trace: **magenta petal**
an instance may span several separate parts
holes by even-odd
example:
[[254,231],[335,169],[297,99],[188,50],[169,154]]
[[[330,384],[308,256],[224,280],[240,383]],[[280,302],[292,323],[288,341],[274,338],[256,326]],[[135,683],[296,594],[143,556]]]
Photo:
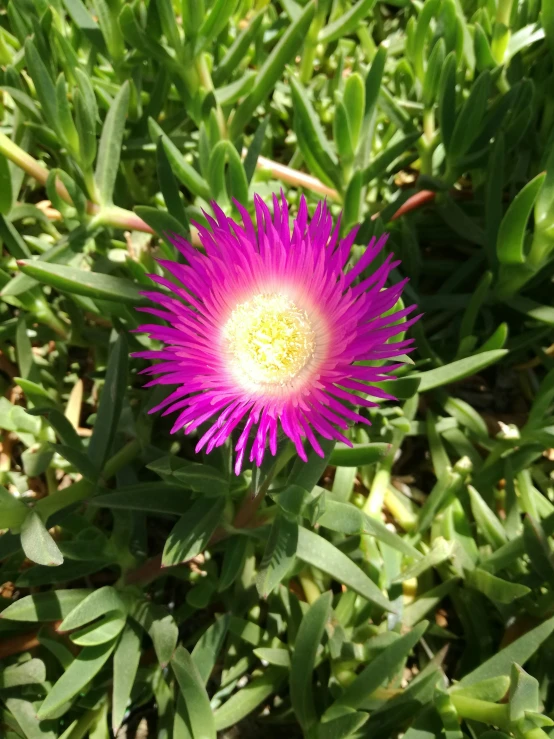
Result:
[[[371,385],[388,379],[399,366],[386,362],[413,349],[413,340],[390,341],[420,317],[409,317],[415,306],[394,310],[406,281],[390,285],[390,273],[399,264],[390,252],[371,274],[370,265],[386,247],[387,235],[372,240],[354,267],[346,268],[358,230],[357,226],[340,240],[340,217],[334,225],[327,201],[320,202],[310,218],[306,198],[302,195],[295,219],[290,223],[288,206],[283,191],[271,197],[273,213],[258,194],[254,199],[254,219],[244,204],[235,203],[243,223],[236,222],[213,202],[213,216],[205,212],[207,227],[197,224],[204,251],[199,251],[177,234],[170,237],[186,263],[157,260],[168,276],[150,275],[160,289],[141,292],[154,305],[138,309],[166,321],[166,325],[150,323],[138,328],[163,346],[136,352],[134,356],[153,362],[142,374],[154,376],[144,386],[172,385],[176,388],[149,412],[178,413],[171,432],[184,428],[191,434],[207,421],[211,424],[197,441],[196,450],[212,451],[234,435],[235,473],[240,474],[245,458],[259,466],[267,449],[275,456],[280,431],[293,442],[301,459],[307,459],[306,444],[321,456],[325,456],[317,435],[352,445],[346,434],[351,423],[370,423],[356,408],[375,406],[377,400],[393,400],[393,396]],[[251,302],[265,296],[285,301],[286,316],[263,314],[261,323],[243,323],[270,304]],[[239,335],[240,339],[229,338],[230,324]],[[276,368],[277,375],[264,374],[269,366]],[[229,324],[230,316],[240,315],[240,320]],[[298,365],[291,360],[301,351]]]

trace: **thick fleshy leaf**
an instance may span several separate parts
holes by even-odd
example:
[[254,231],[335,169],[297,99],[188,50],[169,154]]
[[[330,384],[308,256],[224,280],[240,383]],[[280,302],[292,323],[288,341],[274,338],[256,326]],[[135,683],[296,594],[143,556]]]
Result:
[[291,664],[290,683],[290,693],[292,705],[298,720],[305,732],[309,731],[317,722],[317,716],[312,686],[313,673],[317,652],[324,633],[326,623],[330,615],[332,596],[330,591],[320,596],[311,606],[303,618],[295,642],[295,646]]
[[171,660],[171,665],[179,686],[185,705],[192,736],[201,739],[216,739],[216,723],[202,679],[190,654],[182,647],[178,647]]
[[214,498],[199,498],[190,509],[177,523],[169,535],[164,548],[162,563],[166,567],[188,561],[203,551],[220,521],[225,505],[225,497]]
[[102,131],[98,151],[98,155],[95,173],[95,180],[101,203],[105,205],[113,202],[114,187],[118,169],[127,113],[129,104],[130,90],[129,84],[125,82],[121,87],[110,108],[106,117]]
[[34,510],[30,510],[22,524],[21,529],[21,543],[24,551],[27,557],[38,564],[49,566],[58,566],[62,564],[64,560],[62,555],[56,543],[46,528],[39,515]]
[[393,604],[387,600],[380,590],[366,574],[345,554],[325,539],[313,533],[306,528],[300,527],[296,556],[300,559],[321,570],[361,595],[380,609],[391,612],[395,611]]
[[110,657],[116,646],[116,640],[96,646],[84,647],[54,685],[38,711],[38,718],[43,719],[56,714],[61,707],[69,703],[96,675]]

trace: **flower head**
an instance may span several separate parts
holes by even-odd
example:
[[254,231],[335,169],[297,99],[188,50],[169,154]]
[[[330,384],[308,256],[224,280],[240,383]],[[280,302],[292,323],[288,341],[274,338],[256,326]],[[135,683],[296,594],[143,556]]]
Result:
[[160,361],[144,371],[157,377],[148,383],[178,386],[152,412],[164,408],[164,414],[178,412],[172,433],[184,427],[187,434],[209,421],[209,426],[197,443],[197,451],[221,446],[237,428],[235,472],[239,473],[245,457],[260,466],[267,446],[275,456],[280,431],[294,443],[301,459],[306,459],[305,443],[324,456],[316,434],[350,444],[344,433],[351,422],[370,423],[354,406],[376,406],[374,399],[395,399],[370,383],[386,380],[393,367],[382,363],[411,349],[412,339],[386,343],[418,319],[403,320],[415,306],[393,312],[406,280],[385,288],[390,271],[398,264],[390,254],[369,277],[365,269],[383,249],[387,236],[372,240],[355,266],[345,269],[358,228],[341,239],[325,202],[319,203],[311,220],[303,197],[291,228],[287,203],[282,193],[280,201],[273,195],[274,217],[260,197],[255,197],[255,220],[237,203],[243,221],[241,226],[213,203],[215,219],[206,214],[211,230],[198,225],[203,254],[177,235],[171,239],[187,263],[158,260],[176,281],[152,274],[151,278],[169,291],[143,293],[160,306],[140,309],[166,320],[169,325],[147,324],[137,329],[166,344],[163,349],[140,352],[134,355]]

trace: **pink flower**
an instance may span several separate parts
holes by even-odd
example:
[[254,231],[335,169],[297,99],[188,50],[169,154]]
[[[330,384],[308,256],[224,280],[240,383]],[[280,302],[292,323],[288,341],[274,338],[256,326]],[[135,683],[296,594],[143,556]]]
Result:
[[275,456],[280,430],[294,443],[300,457],[306,461],[305,440],[323,457],[316,435],[352,444],[343,433],[352,422],[370,423],[352,407],[378,405],[365,397],[395,399],[370,383],[389,379],[388,373],[396,367],[381,363],[411,350],[412,340],[386,343],[418,319],[403,320],[415,306],[386,315],[397,303],[406,280],[385,288],[390,271],[399,264],[390,254],[370,276],[361,276],[385,245],[387,236],[372,240],[355,267],[345,269],[358,228],[339,240],[340,219],[335,225],[325,202],[320,202],[309,221],[306,201],[302,197],[298,214],[290,227],[287,202],[281,193],[281,204],[274,194],[274,218],[260,197],[255,197],[255,223],[243,206],[236,204],[243,218],[242,227],[213,203],[215,218],[207,217],[211,230],[198,226],[205,255],[176,235],[171,241],[188,262],[158,261],[175,279],[151,275],[152,280],[168,290],[143,294],[160,306],[140,309],[166,320],[169,325],[147,324],[137,329],[166,344],[163,349],[138,352],[136,356],[160,361],[143,371],[157,377],[146,384],[176,385],[176,389],[151,412],[165,408],[164,414],[179,412],[171,432],[184,428],[187,435],[210,420],[195,449],[212,449],[223,444],[237,428],[235,473],[239,474],[245,456],[260,466],[267,446]]

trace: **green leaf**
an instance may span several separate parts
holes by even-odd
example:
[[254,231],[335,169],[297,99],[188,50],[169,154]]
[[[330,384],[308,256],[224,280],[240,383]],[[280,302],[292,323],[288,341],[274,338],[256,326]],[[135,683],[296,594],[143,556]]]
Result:
[[454,549],[454,542],[448,541],[441,537],[437,537],[433,542],[432,547],[428,553],[394,578],[393,582],[403,582],[410,579],[419,577],[422,573],[443,563],[452,557]]
[[37,260],[32,261],[20,260],[18,264],[21,272],[44,284],[51,286],[61,291],[93,298],[137,305],[143,303],[144,299],[140,296],[138,286],[128,280],[96,272],[92,272],[58,264]]
[[225,498],[221,496],[215,499],[209,498],[198,498],[190,509],[177,523],[170,533],[164,548],[162,564],[166,567],[186,562],[200,553],[205,549],[211,536],[220,522],[225,506]]
[[359,467],[381,461],[389,452],[391,445],[378,442],[367,444],[354,444],[351,448],[342,442],[338,442],[333,450],[329,459],[329,464],[333,464],[339,467]]
[[474,30],[474,41],[476,61],[477,70],[481,72],[486,69],[494,69],[497,65],[492,52],[490,43],[486,34],[482,27],[479,23],[475,23]]
[[162,669],[166,667],[175,651],[179,635],[179,631],[174,618],[165,607],[150,603],[145,600],[135,604],[131,611],[131,615],[147,632],[152,640],[158,661]]
[[262,676],[253,678],[248,684],[234,694],[221,706],[215,712],[214,716],[216,729],[219,731],[234,726],[249,714],[271,695],[277,692],[286,679],[288,672],[280,667],[269,667]]
[[38,564],[49,566],[58,566],[62,564],[64,560],[62,555],[56,543],[46,528],[39,515],[34,510],[30,510],[22,524],[21,529],[21,541],[22,547],[27,557]]
[[440,4],[438,0],[428,0],[422,7],[416,24],[413,49],[414,57],[414,70],[422,85],[425,79],[425,69],[424,62],[426,55],[426,41],[431,22],[436,14]]
[[310,492],[319,481],[329,463],[329,459],[335,446],[335,441],[326,439],[319,437],[318,440],[324,453],[324,457],[320,457],[311,447],[307,453],[308,459],[307,463],[297,458],[293,466],[287,481],[287,485],[294,485],[299,487],[308,492]]
[[[237,69],[240,63],[245,56],[252,41],[256,39],[264,16],[264,10],[260,10],[253,18],[251,18],[246,26],[238,35],[217,66],[212,75],[214,84],[219,86]],[[189,0],[189,3],[194,6],[197,5],[197,0]]]
[[162,193],[166,207],[171,215],[176,218],[186,231],[189,231],[189,225],[182,200],[181,201],[179,190],[169,162],[163,142],[160,137],[156,146],[158,176]]
[[111,613],[107,613],[98,620],[70,635],[71,641],[80,646],[93,646],[106,643],[112,640],[118,636],[125,626],[125,619],[119,615]]
[[291,663],[290,682],[290,695],[293,708],[297,718],[305,733],[309,731],[316,723],[318,719],[313,692],[312,683],[317,652],[320,645],[331,610],[332,592],[326,592],[313,603],[303,618],[295,641],[295,645]]
[[148,121],[148,126],[151,139],[156,145],[161,137],[167,157],[173,173],[188,190],[194,195],[202,198],[208,202],[213,196],[207,183],[192,165],[187,162],[177,147],[170,139],[157,122],[150,118]]
[[186,239],[190,239],[190,233],[187,226],[185,226],[168,212],[149,206],[135,206],[134,212],[152,228],[154,232],[164,239],[167,243],[171,243],[167,236],[174,233],[180,235]]
[[126,613],[127,609],[124,602],[116,589],[111,586],[104,586],[90,593],[85,599],[80,601],[76,607],[65,617],[59,627],[59,631],[67,631],[76,629],[87,624],[105,614],[109,612],[116,612],[122,614]]
[[248,69],[241,77],[225,86],[217,88],[214,92],[215,99],[220,106],[224,107],[232,105],[251,91],[253,87],[255,79],[255,73]]
[[219,201],[226,200],[230,202],[233,197],[245,206],[248,202],[248,182],[242,161],[235,147],[228,141],[222,141],[218,142],[212,150],[210,155],[208,167],[208,181],[214,200]]
[[523,264],[525,260],[525,240],[527,225],[536,200],[546,177],[546,172],[538,175],[524,186],[511,202],[500,224],[496,246],[497,260],[502,264]]
[[429,58],[425,72],[422,91],[422,97],[424,105],[427,109],[431,109],[435,102],[438,93],[440,78],[445,61],[446,49],[444,39],[441,38],[434,46]]
[[367,575],[342,552],[325,539],[300,526],[298,543],[296,555],[301,560],[321,570],[356,592],[379,608],[389,612],[395,612],[395,607],[385,597],[380,590]]
[[39,659],[31,659],[26,662],[19,664],[11,665],[5,668],[0,675],[0,690],[31,684],[38,684],[43,683],[46,679],[46,671],[44,663]]
[[114,655],[112,699],[112,728],[115,736],[122,723],[129,702],[141,655],[141,639],[137,629],[130,621],[126,626],[118,643]]
[[15,529],[19,528],[25,519],[29,510],[22,500],[11,493],[2,486],[0,486],[0,520],[2,528],[11,528]]
[[66,670],[54,685],[41,706],[37,715],[40,720],[57,714],[60,708],[73,699],[97,674],[109,658],[116,645],[116,640],[96,646],[84,647]]
[[390,679],[399,669],[407,657],[409,653],[422,637],[428,626],[428,622],[423,621],[406,634],[394,641],[367,665],[345,689],[343,693],[328,710],[332,710],[339,706],[348,706],[355,709],[365,704],[369,696],[383,684],[386,679]]
[[366,76],[365,83],[365,106],[360,138],[359,148],[357,156],[357,165],[361,168],[365,168],[369,162],[373,140],[373,136],[377,111],[377,104],[381,88],[387,52],[385,46],[379,46]]
[[[31,256],[31,253],[26,243],[10,221],[0,214],[0,237],[1,237],[5,247],[12,257],[19,259],[23,259]],[[2,289],[2,295],[8,294]]]
[[224,553],[218,587],[218,591],[222,592],[232,585],[242,572],[247,554],[249,541],[248,537],[242,535],[238,535],[231,538],[228,542]]
[[176,53],[178,58],[180,54],[182,45],[181,37],[173,6],[171,0],[156,0],[156,6],[163,32],[169,44]]
[[356,225],[361,219],[362,206],[364,189],[363,186],[363,173],[357,169],[347,186],[344,198],[343,224],[345,229],[349,229]]
[[466,578],[466,585],[475,589],[487,596],[490,600],[501,603],[508,604],[512,603],[515,599],[520,598],[531,592],[527,586],[516,583],[512,583],[497,577],[486,571],[479,568],[475,568],[467,573]]
[[448,153],[451,148],[451,143],[454,130],[456,123],[456,68],[457,62],[455,52],[450,52],[447,56],[444,63],[439,83],[439,96],[438,109],[440,126],[440,130],[444,146]]
[[554,559],[548,539],[541,523],[533,519],[530,515],[526,515],[524,520],[523,539],[524,547],[525,551],[529,557],[532,567],[539,576],[549,583],[554,583]]
[[487,541],[495,548],[497,548],[507,543],[507,536],[505,531],[497,516],[493,512],[479,493],[473,486],[468,485],[468,489],[472,512],[479,529]]
[[206,464],[194,463],[189,463],[173,471],[172,475],[182,483],[183,487],[199,493],[204,493],[210,496],[219,495],[224,493],[228,490],[229,484],[228,480],[219,470]]
[[247,182],[250,183],[256,170],[256,166],[264,144],[267,127],[269,123],[269,116],[266,116],[258,126],[243,162],[245,174],[246,174]]
[[297,136],[299,147],[305,160],[309,166],[311,171],[328,184],[335,186],[340,183],[340,175],[336,155],[327,140],[319,119],[309,99],[307,92],[293,76],[290,81],[294,112],[294,129]]
[[58,444],[49,444],[49,450],[58,454],[71,464],[87,481],[96,482],[99,476],[99,472],[84,451],[79,450],[72,447]]
[[59,567],[35,566],[23,572],[17,579],[16,584],[20,587],[35,587],[48,584],[66,583],[94,573],[106,566],[104,561],[72,561],[66,559]]
[[12,183],[11,173],[7,158],[0,154],[0,214],[8,215],[12,207],[13,202]]
[[539,683],[536,678],[528,674],[518,665],[514,663],[511,670],[511,682],[509,696],[509,711],[510,721],[514,722],[524,719],[527,711],[538,712],[540,708]]
[[157,483],[141,483],[124,487],[112,493],[96,496],[89,501],[90,506],[110,508],[114,509],[143,511],[153,513],[165,513],[182,516],[191,507],[190,498],[183,494],[183,489],[181,485],[173,485],[166,483],[155,482]]
[[351,133],[354,148],[356,148],[360,137],[365,111],[365,88],[364,81],[358,73],[354,72],[346,80],[342,100],[347,116]]
[[273,522],[256,581],[256,586],[260,597],[266,598],[282,580],[290,569],[295,560],[298,538],[298,523],[278,514]]
[[55,132],[59,134],[61,130],[58,114],[56,100],[56,89],[48,71],[37,49],[33,40],[27,39],[25,46],[25,56],[30,74],[35,85],[35,89],[41,105],[43,114],[47,123]]
[[545,30],[533,23],[518,30],[510,37],[504,63],[508,63],[513,57],[521,51],[527,48],[533,44],[545,38]]
[[41,622],[56,621],[65,618],[85,598],[92,592],[86,589],[72,589],[70,590],[57,590],[47,591],[26,596],[13,603],[0,613],[0,619],[18,621]]
[[226,615],[217,618],[196,642],[195,646],[191,654],[191,657],[197,669],[199,675],[204,685],[207,683],[213,670],[227,634],[229,623],[229,617]]
[[204,48],[214,40],[222,31],[235,11],[237,4],[237,0],[215,0],[209,12],[205,17],[203,22],[198,32],[197,51]]
[[501,674],[500,676],[492,677],[465,687],[459,683],[455,683],[450,692],[470,698],[474,698],[485,701],[498,702],[504,698],[510,687],[510,677]]
[[486,367],[498,361],[507,354],[507,350],[496,350],[494,351],[482,352],[466,358],[458,360],[438,368],[419,373],[414,375],[422,380],[419,387],[419,392],[425,392],[450,383],[455,382],[473,375],[477,373]]
[[417,599],[404,607],[402,619],[403,626],[412,627],[419,622],[426,616],[428,612],[436,608],[441,601],[445,597],[452,591],[459,582],[459,578],[454,577],[449,579],[437,586],[426,591],[417,597]]
[[554,617],[552,617],[509,644],[480,665],[461,680],[461,685],[466,687],[487,679],[493,678],[502,675],[509,676],[514,662],[523,665],[539,649],[541,645],[554,631]]
[[469,96],[456,116],[456,120],[447,150],[449,156],[455,159],[459,159],[467,153],[471,144],[479,134],[481,125],[486,111],[490,87],[490,75],[489,71],[483,71],[472,85]]
[[182,647],[178,647],[171,660],[171,665],[179,686],[186,708],[189,723],[192,736],[199,739],[216,739],[216,725],[208,697],[201,677],[189,653]]
[[299,46],[306,36],[315,12],[315,0],[310,0],[296,20],[290,24],[258,72],[254,88],[250,94],[238,107],[234,113],[229,129],[230,140],[234,140],[239,136],[249,121],[256,108],[275,88],[276,83],[281,77],[286,65],[298,54]]
[[25,474],[30,477],[36,477],[44,474],[50,465],[54,452],[50,444],[46,443],[39,443],[24,451],[21,456]]
[[279,648],[265,648],[261,647],[252,650],[255,655],[261,660],[265,661],[272,665],[279,667],[284,667],[290,670],[291,662],[289,651],[287,649]]
[[86,38],[98,49],[103,53],[106,51],[103,37],[97,24],[94,20],[81,0],[62,0],[71,18],[75,24],[81,31]]
[[348,712],[343,715],[321,723],[318,725],[317,739],[347,739],[355,734],[358,729],[365,724],[369,717],[369,714],[363,712],[354,711]]
[[101,204],[106,205],[112,204],[115,183],[119,164],[130,94],[130,84],[126,81],[121,87],[111,106],[105,119],[100,140],[95,175],[95,180]]
[[103,468],[111,449],[123,403],[127,381],[128,353],[127,340],[125,334],[121,333],[113,344],[110,352],[106,374],[92,436],[88,448],[88,455],[95,468],[99,470]]
[[362,511],[350,504],[334,500],[331,494],[325,494],[322,514],[318,517],[316,522],[318,526],[349,535],[364,534],[374,537],[396,550],[414,559],[419,559],[423,556],[406,540],[392,531],[379,520],[366,515]]
[[488,430],[485,422],[480,414],[468,403],[458,398],[449,397],[444,401],[443,406],[446,412],[457,420],[460,425],[465,427],[481,439],[488,439]]
[[56,433],[63,445],[80,451],[83,448],[81,440],[76,431],[68,419],[56,408],[35,408],[28,411],[29,414],[43,417],[47,420]]
[[[536,321],[549,325],[554,325],[554,308],[549,305],[542,305],[531,299],[521,295],[514,295],[506,299],[506,303],[512,308],[517,311]],[[524,269],[522,266],[518,269]]]
[[368,15],[376,0],[359,0],[355,4],[350,6],[345,12],[341,13],[337,19],[323,28],[318,37],[318,42],[326,44],[339,39],[355,30],[363,19]]
[[78,134],[71,112],[67,95],[67,88],[64,75],[61,72],[58,77],[55,90],[56,96],[57,119],[59,123],[60,130],[63,135],[63,138],[67,146],[74,156],[79,154],[79,139]]
[[[20,386],[28,400],[30,400],[34,405],[39,406],[39,410],[45,406],[53,410],[56,404],[52,397],[42,385],[22,377],[14,377],[14,381]],[[26,364],[20,361],[20,364]]]
[[343,162],[348,162],[353,158],[355,145],[348,115],[346,108],[342,101],[337,101],[335,108],[335,114],[333,122],[333,135],[338,155]]
[[[32,702],[28,699],[12,697],[6,698],[6,706],[16,719],[18,725],[24,732],[24,736],[28,739],[58,739],[58,733],[47,729],[47,725],[41,723],[37,717],[35,708]],[[12,735],[13,739],[20,739],[21,734],[18,730],[18,733]]]
[[393,144],[373,158],[372,162],[362,171],[362,179],[364,184],[368,184],[377,178],[383,176],[387,169],[397,158],[408,150],[420,137],[419,131],[416,133],[410,134]]

